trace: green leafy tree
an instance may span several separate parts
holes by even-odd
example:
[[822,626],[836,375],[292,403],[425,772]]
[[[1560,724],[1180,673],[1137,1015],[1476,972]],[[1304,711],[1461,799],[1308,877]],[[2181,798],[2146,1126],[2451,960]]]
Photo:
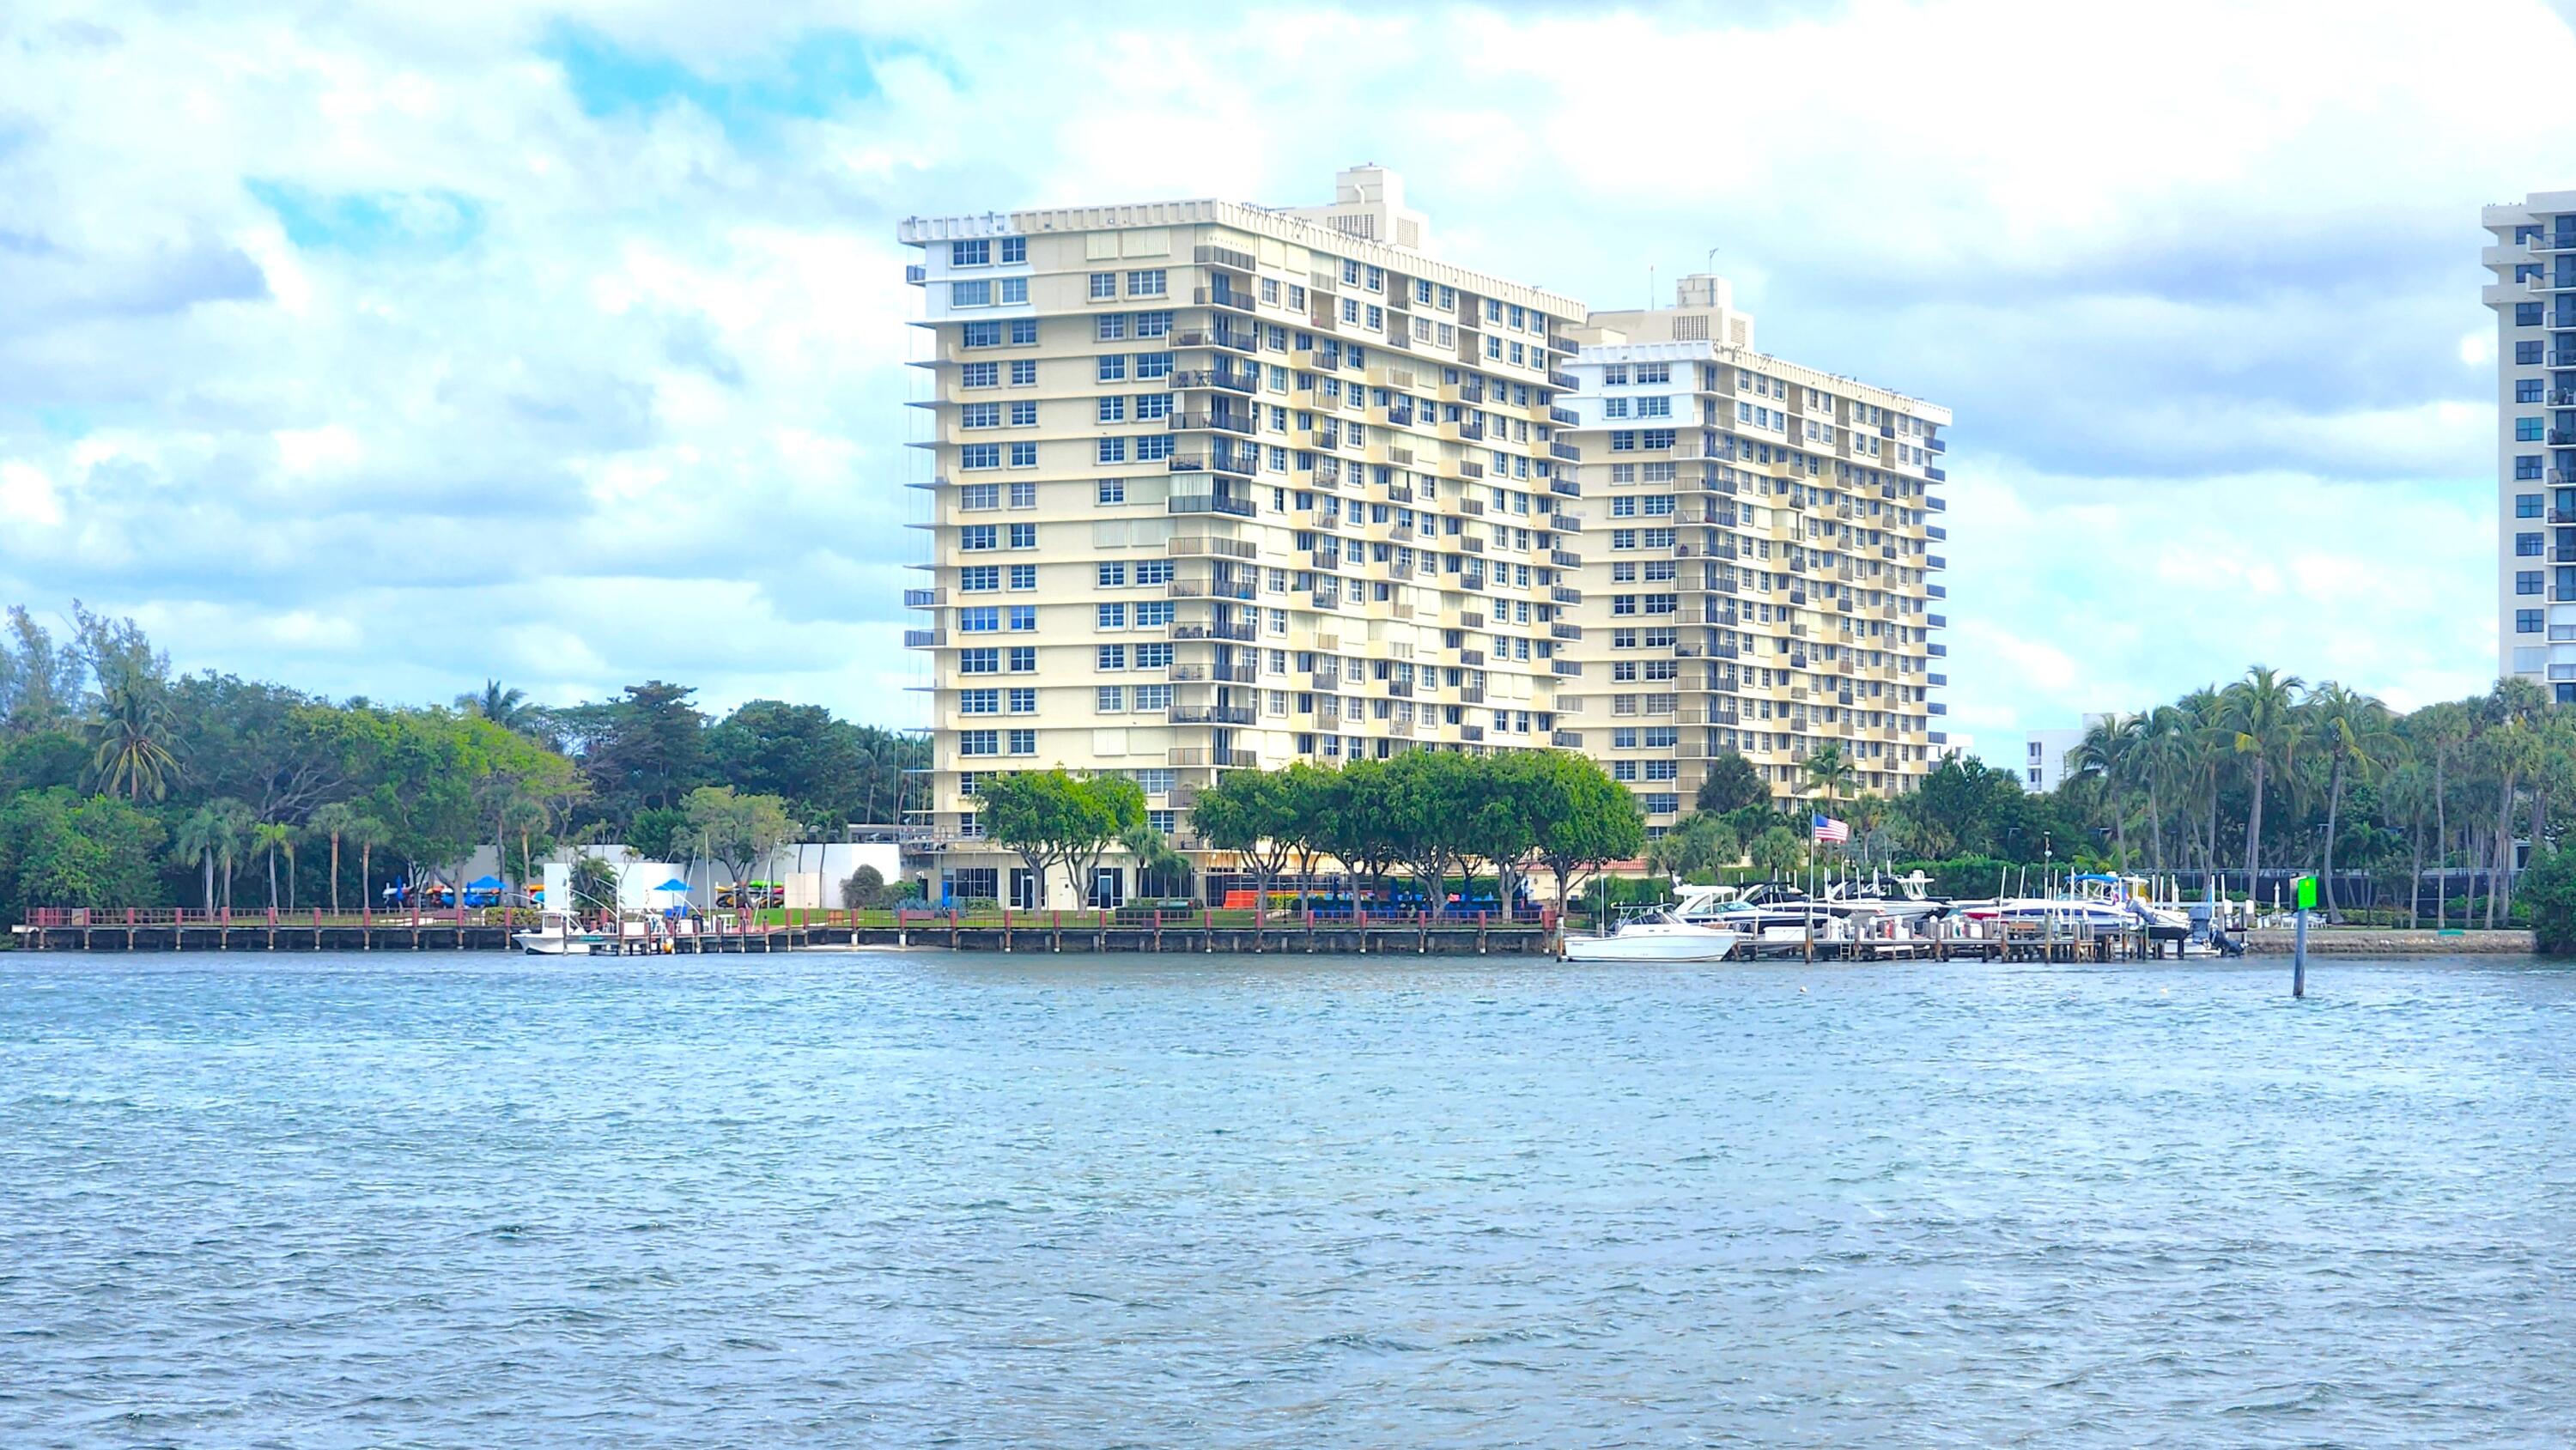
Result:
[[726,866],[736,884],[743,883],[790,838],[794,829],[782,799],[774,795],[741,795],[730,786],[710,786],[691,791],[683,803],[691,833],[705,843],[712,858]]
[[1727,815],[1751,807],[1767,807],[1771,799],[1770,789],[1759,768],[1738,752],[1726,751],[1711,759],[1706,776],[1694,797],[1694,808],[1700,814]]
[[1611,862],[1636,858],[1645,848],[1643,814],[1634,795],[1608,775],[1597,762],[1583,756],[1551,751],[1537,756],[1545,763],[1547,792],[1538,805],[1535,855],[1556,880],[1558,912],[1562,913],[1585,877],[1599,875]]
[[2521,898],[2531,921],[2537,951],[2545,955],[2559,957],[2576,955],[2576,850],[2560,848],[2537,851],[2526,869],[2521,885]]
[[82,797],[58,788],[14,797],[0,805],[0,917],[19,921],[28,907],[55,906],[99,909],[156,906],[165,900],[157,858],[167,834],[159,819],[114,796]]
[[849,910],[875,909],[887,904],[889,893],[883,875],[874,865],[862,863],[841,885],[840,895],[843,908]]
[[1807,844],[1802,838],[1785,827],[1773,826],[1749,845],[1749,856],[1753,865],[1767,880],[1792,876],[1805,859]]
[[1298,846],[1299,812],[1294,796],[1301,786],[1280,771],[1232,770],[1221,773],[1214,784],[1200,791],[1191,809],[1192,826],[1209,846],[1235,854],[1255,875],[1255,923],[1267,917],[1273,884]]

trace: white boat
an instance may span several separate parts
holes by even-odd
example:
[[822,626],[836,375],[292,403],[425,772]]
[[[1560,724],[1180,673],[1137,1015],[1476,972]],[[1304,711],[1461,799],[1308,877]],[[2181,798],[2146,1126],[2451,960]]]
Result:
[[526,954],[587,956],[603,948],[612,940],[607,934],[581,928],[571,912],[547,911],[541,915],[539,928],[516,933],[512,939]]
[[2067,893],[2037,897],[2009,897],[1992,901],[1956,904],[1957,913],[1969,921],[2108,933],[2146,929],[2155,940],[2182,940],[2190,935],[2191,925],[2187,912],[2149,900],[2142,880],[2079,872],[2067,878]]
[[1667,909],[1659,908],[1621,922],[1610,935],[1566,935],[1561,952],[1563,960],[1586,962],[1710,962],[1724,960],[1744,938],[1738,931],[1686,922]]

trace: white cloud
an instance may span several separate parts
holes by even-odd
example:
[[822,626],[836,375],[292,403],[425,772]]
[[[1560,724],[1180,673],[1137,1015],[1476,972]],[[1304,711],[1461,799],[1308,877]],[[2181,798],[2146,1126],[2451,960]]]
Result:
[[[1955,404],[1949,600],[1954,717],[2009,754],[2016,727],[2168,693],[2266,659],[2399,694],[2474,688],[2492,660],[2491,327],[2475,296],[2476,203],[2562,183],[2576,116],[2491,127],[2491,36],[2537,74],[2576,63],[2576,41],[2546,8],[2504,1],[2348,7],[2327,27],[2308,6],[2177,4],[2146,26],[2105,7],[1865,1],[1828,13],[1530,7],[1210,14],[1177,33],[1158,7],[714,5],[683,0],[361,7],[322,25],[281,4],[127,10],[104,42],[65,29],[91,7],[33,0],[0,24],[0,520],[0,590],[143,611],[181,659],[373,694],[442,697],[504,672],[545,693],[602,690],[653,674],[699,680],[713,699],[788,693],[899,721],[903,565],[913,554],[906,286],[891,221],[908,213],[1210,194],[1287,204],[1319,199],[1334,167],[1369,158],[1404,168],[1447,255],[1612,305],[1719,254],[1777,351]],[[633,56],[624,78],[697,76],[683,91],[599,107],[565,35]],[[1602,143],[1603,77],[1617,77],[1620,130],[1639,144]],[[819,52],[874,83],[816,89]],[[1663,82],[1638,56],[1686,57],[1692,83]],[[752,650],[708,621],[734,621],[780,646]]]

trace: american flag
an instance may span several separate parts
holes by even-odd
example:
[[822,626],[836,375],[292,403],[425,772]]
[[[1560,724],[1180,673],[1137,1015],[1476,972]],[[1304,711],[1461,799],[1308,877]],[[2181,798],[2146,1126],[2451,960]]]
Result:
[[1817,814],[1812,816],[1812,839],[1817,842],[1832,843],[1849,842],[1850,832],[1848,822]]

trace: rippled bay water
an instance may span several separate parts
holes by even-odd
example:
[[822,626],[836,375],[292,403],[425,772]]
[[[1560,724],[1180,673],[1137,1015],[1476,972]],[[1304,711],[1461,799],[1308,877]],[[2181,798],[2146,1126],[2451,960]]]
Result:
[[1988,967],[1589,969],[1490,961],[821,954],[626,963],[355,955],[0,958],[0,1442],[10,1446],[981,1445],[2513,1445],[2569,1443],[2576,1381],[2576,972],[2522,965],[2323,963],[2309,1003],[2286,1001],[2286,964],[2066,970]]

